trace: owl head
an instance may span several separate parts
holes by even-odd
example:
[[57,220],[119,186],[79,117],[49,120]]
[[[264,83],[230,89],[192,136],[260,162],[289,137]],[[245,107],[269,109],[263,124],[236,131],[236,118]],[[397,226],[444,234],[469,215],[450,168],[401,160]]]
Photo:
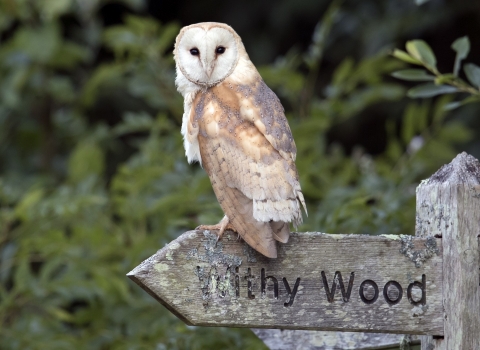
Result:
[[240,57],[243,56],[248,59],[245,49],[240,38],[234,30],[226,24],[210,22],[205,22],[184,27],[176,38],[174,54],[177,68],[190,82],[203,87],[210,87],[219,83],[228,77],[232,73],[236,66]]

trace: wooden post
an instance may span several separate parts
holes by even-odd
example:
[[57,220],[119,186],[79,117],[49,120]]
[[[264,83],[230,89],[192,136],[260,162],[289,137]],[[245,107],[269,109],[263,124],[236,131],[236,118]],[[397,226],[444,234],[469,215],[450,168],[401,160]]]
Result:
[[422,350],[451,350],[455,349],[470,350],[480,350],[480,319],[479,252],[478,237],[480,233],[480,163],[472,156],[462,153],[457,156],[450,164],[444,166],[428,179],[423,181],[417,189],[416,237],[425,237],[431,235],[442,238],[443,252],[443,277],[444,333],[444,337],[435,338],[429,336],[422,337]]

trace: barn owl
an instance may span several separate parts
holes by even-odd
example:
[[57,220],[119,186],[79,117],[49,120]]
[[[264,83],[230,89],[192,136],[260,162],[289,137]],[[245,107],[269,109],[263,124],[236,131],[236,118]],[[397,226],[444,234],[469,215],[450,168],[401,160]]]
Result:
[[289,222],[293,222],[295,227],[302,223],[301,204],[307,214],[295,164],[296,146],[282,106],[278,98],[266,85],[247,54],[241,39],[231,27],[225,24],[209,22],[183,27],[176,39],[174,53],[176,64],[176,86],[184,98],[184,111],[181,130],[188,163],[198,161],[208,173],[214,192],[225,215],[218,225],[201,225],[199,229],[218,230],[219,239],[226,229],[234,230],[253,248],[267,257],[277,258],[276,241],[287,243],[290,232]]

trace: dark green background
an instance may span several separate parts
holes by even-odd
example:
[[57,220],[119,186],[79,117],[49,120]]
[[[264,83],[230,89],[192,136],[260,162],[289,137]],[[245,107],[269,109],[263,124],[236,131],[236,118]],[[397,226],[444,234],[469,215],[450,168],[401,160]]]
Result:
[[302,229],[333,233],[414,234],[415,186],[463,150],[480,157],[480,104],[471,104],[446,113],[444,104],[466,96],[448,95],[417,101],[405,97],[406,89],[412,86],[389,76],[391,72],[408,66],[387,54],[395,47],[403,48],[406,40],[422,38],[434,48],[440,72],[451,73],[455,56],[449,45],[457,38],[468,34],[473,48],[466,61],[480,64],[480,4],[472,0],[432,0],[418,7],[413,0],[371,0],[334,2],[321,0],[247,1],[37,0],[0,0],[0,349],[258,349],[263,346],[248,330],[187,327],[124,276],[137,264],[183,232],[202,224],[216,223],[222,216],[206,175],[198,165],[187,165],[180,135],[182,100],[174,85],[172,43],[181,26],[201,21],[216,21],[230,23],[243,39],[251,58],[266,81],[282,100],[297,144],[297,165],[309,212]]

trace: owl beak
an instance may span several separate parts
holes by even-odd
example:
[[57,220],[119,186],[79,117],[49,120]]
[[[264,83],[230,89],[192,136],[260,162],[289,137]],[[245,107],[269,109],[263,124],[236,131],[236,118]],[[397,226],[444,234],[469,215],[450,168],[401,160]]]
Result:
[[208,78],[210,78],[213,72],[215,65],[214,63],[209,64],[207,61],[208,60],[202,60],[202,64],[205,72],[206,72]]

